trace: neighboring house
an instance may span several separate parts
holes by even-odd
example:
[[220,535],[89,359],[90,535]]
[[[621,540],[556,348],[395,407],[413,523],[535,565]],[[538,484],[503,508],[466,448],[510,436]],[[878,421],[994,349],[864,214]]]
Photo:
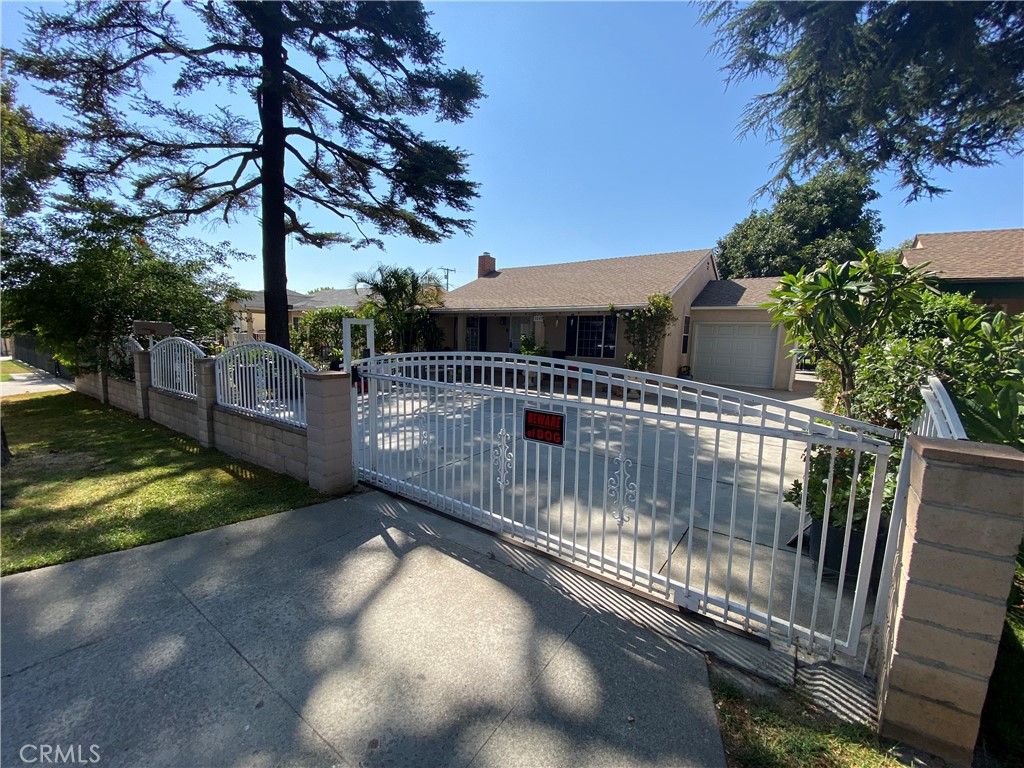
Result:
[[769,313],[760,305],[771,300],[769,292],[779,284],[779,277],[765,277],[710,281],[691,304],[692,331],[691,368],[695,380],[731,386],[786,390],[792,390],[795,376],[796,357],[789,355],[793,345],[786,343],[784,328],[780,325],[773,329]]
[[976,302],[992,306],[1014,314],[1024,312],[1024,229],[1002,229],[977,231],[917,234],[910,248],[901,251],[903,262],[911,267],[929,261],[929,268],[939,273],[940,289],[965,293],[974,293]]
[[[289,290],[288,294],[289,324],[297,329],[300,318],[305,314],[316,309],[339,307],[343,307],[355,310],[364,297],[352,289],[326,289],[307,294]],[[231,307],[235,311],[236,321],[232,330],[237,340],[246,339],[264,340],[266,330],[266,314],[263,291],[251,291],[251,298],[232,303]]]

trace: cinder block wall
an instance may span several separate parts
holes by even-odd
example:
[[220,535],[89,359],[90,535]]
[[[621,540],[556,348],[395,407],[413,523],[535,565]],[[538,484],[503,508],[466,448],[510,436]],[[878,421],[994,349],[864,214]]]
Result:
[[198,439],[198,432],[196,420],[196,404],[195,399],[158,390],[150,387],[148,393],[150,416],[151,420],[174,431],[184,434],[194,439]]
[[136,393],[136,383],[119,379],[108,376],[106,381],[107,387],[107,403],[120,409],[137,415],[138,411],[138,407]]
[[216,403],[215,357],[196,360],[196,398],[189,398],[151,388],[149,352],[135,352],[136,382],[124,382],[95,373],[76,378],[78,391],[193,438],[206,447],[215,447],[228,455],[296,478],[325,493],[346,493],[356,484],[353,473],[350,411],[351,383],[348,375],[340,372],[304,373],[308,429],[222,407]]
[[101,375],[98,373],[90,373],[76,376],[74,380],[76,390],[81,393],[99,400],[103,401]]
[[910,486],[898,584],[887,652],[879,671],[879,726],[882,734],[926,750],[957,764],[970,765],[1004,620],[1007,599],[1014,575],[1014,561],[1024,530],[1024,453],[1002,446],[910,436]]
[[307,429],[240,413],[215,405],[213,412],[214,432],[214,447],[226,454],[304,481],[308,481],[306,435]]

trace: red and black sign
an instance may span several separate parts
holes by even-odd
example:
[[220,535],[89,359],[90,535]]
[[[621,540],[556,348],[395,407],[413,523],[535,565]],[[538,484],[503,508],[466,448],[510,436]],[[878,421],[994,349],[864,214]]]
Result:
[[558,446],[563,445],[564,437],[564,415],[543,411],[538,411],[526,409],[524,413],[524,438]]

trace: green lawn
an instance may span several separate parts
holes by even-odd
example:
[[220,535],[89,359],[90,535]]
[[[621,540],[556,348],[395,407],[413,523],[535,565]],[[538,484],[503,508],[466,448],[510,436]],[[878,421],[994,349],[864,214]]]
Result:
[[12,360],[4,360],[0,362],[0,382],[12,381],[11,374],[20,373],[32,373],[33,371],[19,362]]
[[876,734],[867,728],[842,722],[815,711],[793,694],[785,694],[780,699],[764,700],[747,697],[727,682],[712,678],[712,690],[728,764],[732,768],[897,768],[903,765],[890,751],[881,747]]
[[141,545],[314,503],[326,499],[303,483],[229,457],[213,449],[204,449],[192,440],[76,393],[63,392],[4,398],[1,417],[15,458],[4,470],[0,516],[0,573],[7,574]]

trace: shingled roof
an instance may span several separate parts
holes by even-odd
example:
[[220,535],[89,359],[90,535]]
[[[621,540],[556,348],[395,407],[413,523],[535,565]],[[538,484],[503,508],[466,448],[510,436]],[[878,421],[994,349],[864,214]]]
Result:
[[[265,312],[265,298],[264,291],[260,290],[256,291],[249,291],[252,297],[239,301],[243,309],[258,312]],[[288,303],[294,309],[304,309],[309,297],[304,294],[299,292],[287,290]]]
[[332,308],[343,307],[355,310],[362,301],[368,297],[366,292],[360,294],[353,288],[346,289],[329,289],[319,290],[309,294],[302,309]]
[[780,277],[762,277],[760,278],[745,278],[730,280],[714,280],[710,281],[692,303],[691,307],[757,307],[761,304],[772,300],[768,293],[779,285]]
[[711,256],[711,248],[538,266],[510,268],[495,271],[448,293],[440,312],[468,310],[493,311],[564,310],[606,310],[610,304],[622,309],[646,305],[649,296],[659,293],[672,293],[695,268]]
[[1002,229],[977,231],[917,234],[911,247],[902,251],[903,261],[911,267],[925,262],[930,262],[929,269],[939,272],[942,279],[951,280],[991,280],[1024,279],[1024,229]]
[[[307,294],[291,290],[287,290],[288,302],[292,310],[301,311],[308,311],[324,308],[346,307],[354,310],[366,296],[357,293],[354,289],[326,289]],[[265,312],[265,298],[264,291],[250,291],[251,297],[240,302],[243,309],[252,311]]]

